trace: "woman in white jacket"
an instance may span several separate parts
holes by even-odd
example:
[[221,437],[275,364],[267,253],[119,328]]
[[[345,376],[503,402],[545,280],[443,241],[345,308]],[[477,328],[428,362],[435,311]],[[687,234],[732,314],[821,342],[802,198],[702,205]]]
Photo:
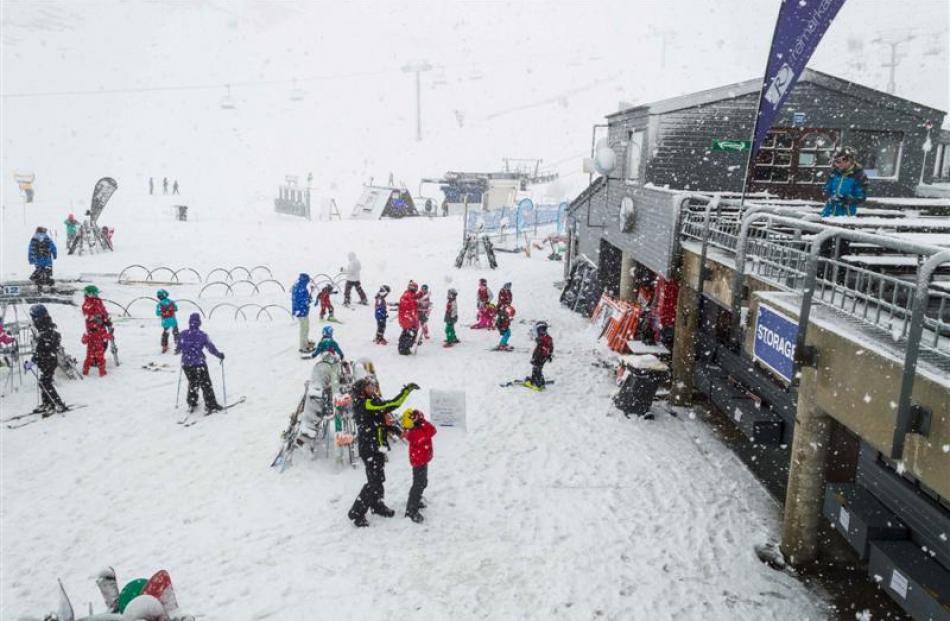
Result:
[[348,265],[343,271],[345,275],[346,279],[344,291],[344,306],[350,306],[350,293],[352,288],[355,288],[360,297],[360,304],[364,305],[368,305],[368,299],[361,285],[360,279],[361,265],[354,252],[348,252]]

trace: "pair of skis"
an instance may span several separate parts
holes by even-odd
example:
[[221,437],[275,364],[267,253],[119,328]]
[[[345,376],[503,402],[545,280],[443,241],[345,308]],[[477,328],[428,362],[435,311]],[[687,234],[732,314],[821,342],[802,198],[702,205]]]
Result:
[[73,404],[67,406],[63,412],[47,411],[38,412],[34,411],[9,417],[2,420],[3,423],[9,423],[5,426],[9,429],[18,429],[33,424],[50,417],[55,414],[63,415],[67,412],[86,407],[86,404]]
[[[528,380],[513,380],[508,382],[500,384],[500,387],[522,386],[523,387],[528,388],[537,392],[541,392],[544,388],[535,385]],[[548,379],[545,382],[545,387],[554,384],[554,380]]]
[[281,436],[281,446],[279,451],[275,458],[271,463],[271,467],[276,467],[281,472],[285,471],[292,463],[292,456],[295,449],[301,422],[301,418],[305,409],[309,391],[310,381],[305,381],[304,391],[297,407],[291,415],[288,426]]
[[221,406],[221,409],[210,412],[199,413],[196,408],[188,412],[180,419],[176,422],[184,427],[190,427],[207,418],[215,413],[225,412],[230,409],[245,402],[247,400],[246,396],[242,396],[237,401]]

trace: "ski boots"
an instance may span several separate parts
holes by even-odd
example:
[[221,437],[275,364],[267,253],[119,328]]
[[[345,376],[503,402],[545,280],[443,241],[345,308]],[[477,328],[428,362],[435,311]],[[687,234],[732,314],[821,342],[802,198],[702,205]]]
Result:
[[388,341],[381,337],[374,340],[375,344],[386,346],[384,345],[388,345]]
[[395,511],[384,504],[380,502],[380,504],[370,510],[374,513],[374,514],[389,518],[393,517],[395,515]]
[[211,405],[206,406],[205,410],[206,416],[216,412],[224,410],[224,407],[216,403]]
[[352,510],[348,512],[348,518],[353,521],[356,527],[368,527],[369,523],[365,515],[361,515],[354,513]]
[[413,522],[418,524],[424,522],[424,517],[420,512],[417,511],[413,512],[407,512],[404,516],[410,518]]
[[43,414],[52,413],[53,408],[52,404],[44,404],[39,405],[30,412],[36,414]]

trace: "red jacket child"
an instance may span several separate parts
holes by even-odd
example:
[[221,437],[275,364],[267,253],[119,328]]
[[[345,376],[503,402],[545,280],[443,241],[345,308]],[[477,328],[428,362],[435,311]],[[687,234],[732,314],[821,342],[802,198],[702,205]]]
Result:
[[417,302],[419,295],[417,286],[414,281],[410,281],[406,291],[402,295],[399,302],[398,313],[398,320],[400,325],[403,330],[418,329],[419,325],[418,314],[418,306]]
[[429,463],[433,456],[433,449],[432,438],[437,432],[435,426],[425,419],[421,411],[415,410],[412,416],[413,424],[411,428],[404,432],[403,438],[407,440],[409,444],[409,454],[410,464],[414,467],[423,466]]
[[331,319],[334,317],[334,310],[331,299],[332,287],[331,285],[325,285],[320,291],[317,296],[318,301],[320,308],[320,317],[322,320],[327,313]]
[[94,366],[98,368],[100,376],[106,375],[106,367],[105,354],[107,343],[112,337],[111,335],[104,327],[97,324],[87,326],[87,332],[83,335],[81,340],[87,347],[87,352],[83,367],[83,374],[88,375],[90,368]]

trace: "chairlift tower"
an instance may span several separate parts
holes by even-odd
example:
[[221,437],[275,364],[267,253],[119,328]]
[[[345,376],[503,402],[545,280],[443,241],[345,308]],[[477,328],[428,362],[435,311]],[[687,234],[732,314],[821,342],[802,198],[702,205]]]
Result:
[[432,65],[425,61],[419,61],[406,64],[402,67],[402,71],[406,73],[414,73],[415,75],[417,117],[416,138],[417,142],[422,140],[421,123],[421,73],[427,71],[432,70]]
[[886,90],[890,94],[894,94],[896,90],[896,85],[895,78],[896,68],[904,55],[898,53],[897,47],[916,38],[916,34],[910,33],[901,37],[887,38],[883,36],[878,36],[870,42],[872,43],[890,46],[890,61],[881,65],[889,69],[889,79]]

